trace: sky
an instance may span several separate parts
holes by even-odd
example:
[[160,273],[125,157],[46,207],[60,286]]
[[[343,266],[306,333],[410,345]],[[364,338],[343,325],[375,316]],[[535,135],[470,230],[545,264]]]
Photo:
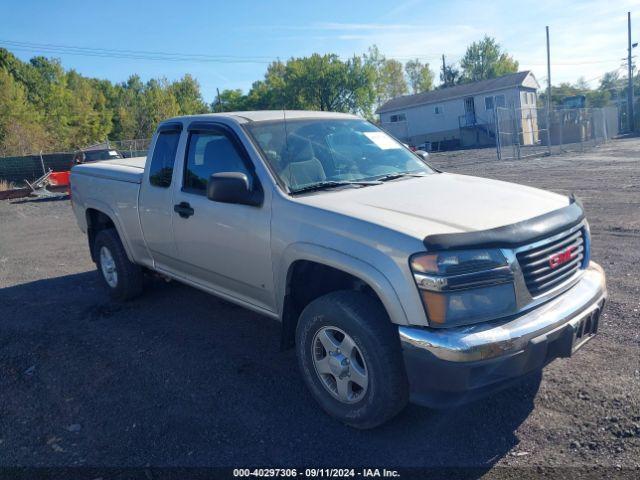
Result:
[[137,72],[144,80],[160,77],[175,80],[190,72],[199,81],[205,98],[209,102],[215,98],[216,89],[239,88],[247,91],[254,80],[262,79],[269,61],[320,53],[335,53],[344,58],[362,54],[374,43],[388,57],[405,62],[413,57],[428,63],[437,75],[444,53],[447,63],[459,61],[468,45],[486,34],[494,37],[520,64],[520,70],[532,70],[542,86],[546,81],[545,25],[549,25],[551,40],[552,83],[574,82],[581,76],[596,88],[603,73],[621,68],[627,49],[627,10],[632,12],[633,41],[640,41],[640,0],[591,1],[569,0],[503,1],[429,0],[326,0],[216,1],[212,0],[92,1],[0,0],[0,44],[25,61],[36,55],[60,58],[65,68],[72,68],[84,75],[120,82]]

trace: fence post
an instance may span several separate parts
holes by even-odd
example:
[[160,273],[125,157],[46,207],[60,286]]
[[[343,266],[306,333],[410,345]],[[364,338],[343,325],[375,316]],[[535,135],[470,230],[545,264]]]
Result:
[[39,154],[40,161],[43,173],[43,175],[46,175],[46,171],[43,158],[42,155],[42,149]]
[[559,150],[562,151],[562,147],[564,144],[563,136],[564,124],[564,112],[561,110],[558,111],[559,115],[559,123],[558,121],[559,127],[559,141],[558,146],[559,144]]
[[546,121],[547,125],[546,126],[548,154],[550,157],[551,153],[551,114],[550,108],[546,108]]
[[520,142],[520,134],[518,126],[518,123],[516,115],[516,107],[512,106],[511,110],[512,130],[512,138],[514,150],[514,156],[517,160],[521,160]]
[[500,125],[499,127],[500,121],[499,110],[496,106],[495,113],[495,125],[496,145],[496,149],[497,159],[501,161],[501,154],[500,133]]

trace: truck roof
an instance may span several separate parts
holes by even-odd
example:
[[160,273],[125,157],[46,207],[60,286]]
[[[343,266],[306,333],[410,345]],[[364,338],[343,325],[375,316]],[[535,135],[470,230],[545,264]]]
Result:
[[249,111],[227,112],[186,116],[175,117],[166,121],[187,119],[192,120],[208,120],[218,118],[232,118],[241,123],[258,122],[263,121],[282,120],[285,116],[287,120],[306,118],[304,119],[358,119],[358,116],[351,114],[335,112],[295,110],[265,110],[261,111]]

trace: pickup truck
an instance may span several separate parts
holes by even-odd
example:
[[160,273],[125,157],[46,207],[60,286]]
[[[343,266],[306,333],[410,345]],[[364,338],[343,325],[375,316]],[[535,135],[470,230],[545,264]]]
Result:
[[281,322],[281,346],[295,347],[300,371],[313,397],[326,412],[354,428],[372,428],[392,418],[410,401],[433,408],[453,406],[482,397],[540,369],[556,358],[570,356],[595,335],[607,294],[603,269],[590,259],[590,232],[581,203],[576,198],[500,181],[441,172],[427,164],[423,152],[413,152],[374,125],[354,115],[305,111],[258,111],[185,116],[164,121],[156,129],[147,158],[120,159],[74,166],[71,175],[72,204],[80,229],[87,234],[90,254],[111,297],[119,302],[141,294],[144,276],[150,272],[196,287]]

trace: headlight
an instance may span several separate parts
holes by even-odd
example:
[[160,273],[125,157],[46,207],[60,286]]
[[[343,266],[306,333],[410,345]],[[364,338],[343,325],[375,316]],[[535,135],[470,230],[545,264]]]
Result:
[[430,321],[435,326],[454,326],[475,323],[505,316],[515,311],[516,303],[513,282],[513,274],[504,255],[497,249],[475,250],[427,253],[413,255],[410,264]]

